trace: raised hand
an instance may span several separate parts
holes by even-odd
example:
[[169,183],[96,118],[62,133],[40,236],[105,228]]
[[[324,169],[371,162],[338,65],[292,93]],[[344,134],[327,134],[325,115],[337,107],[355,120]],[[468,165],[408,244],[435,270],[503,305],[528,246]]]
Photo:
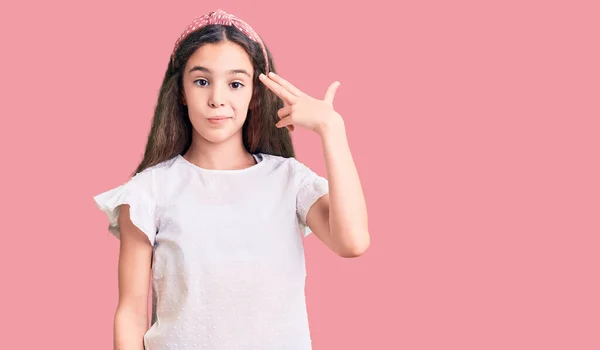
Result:
[[323,100],[311,97],[281,77],[270,71],[269,76],[261,74],[260,79],[265,85],[269,89],[283,100],[285,106],[278,111],[278,115],[280,120],[276,125],[277,128],[286,127],[292,131],[294,126],[297,125],[319,133],[330,121],[342,117],[333,109],[333,103],[336,91],[340,84],[337,80],[328,87]]

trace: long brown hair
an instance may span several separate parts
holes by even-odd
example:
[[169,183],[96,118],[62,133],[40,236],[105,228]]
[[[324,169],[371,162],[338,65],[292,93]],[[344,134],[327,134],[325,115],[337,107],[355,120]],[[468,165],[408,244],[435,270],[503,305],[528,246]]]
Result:
[[277,72],[270,51],[265,48],[269,57],[265,58],[260,44],[251,40],[242,32],[233,26],[215,25],[208,25],[190,34],[181,44],[169,64],[161,86],[143,158],[133,174],[134,175],[150,167],[179,155],[183,155],[191,145],[193,127],[190,121],[187,107],[182,102],[183,91],[182,86],[183,70],[188,60],[198,48],[204,44],[228,41],[238,44],[249,54],[254,68],[254,85],[251,106],[242,129],[243,145],[249,153],[264,153],[286,157],[294,157],[294,150],[290,134],[286,128],[278,128],[274,125],[279,119],[276,112],[284,106],[283,101],[259,81],[258,77],[260,73],[265,73],[265,59],[269,59],[269,71]]

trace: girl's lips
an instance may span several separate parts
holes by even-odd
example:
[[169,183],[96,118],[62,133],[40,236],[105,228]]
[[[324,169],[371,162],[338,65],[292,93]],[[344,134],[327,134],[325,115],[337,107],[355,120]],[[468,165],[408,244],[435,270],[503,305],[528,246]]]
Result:
[[220,117],[208,118],[209,123],[214,124],[222,124],[226,122],[227,120],[231,119],[230,117],[226,117],[218,116]]

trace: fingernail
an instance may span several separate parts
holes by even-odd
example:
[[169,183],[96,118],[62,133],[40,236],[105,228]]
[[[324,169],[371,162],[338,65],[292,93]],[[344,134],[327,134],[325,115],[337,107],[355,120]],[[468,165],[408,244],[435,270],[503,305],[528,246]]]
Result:
[[273,72],[269,72],[268,74],[273,76],[277,75]]

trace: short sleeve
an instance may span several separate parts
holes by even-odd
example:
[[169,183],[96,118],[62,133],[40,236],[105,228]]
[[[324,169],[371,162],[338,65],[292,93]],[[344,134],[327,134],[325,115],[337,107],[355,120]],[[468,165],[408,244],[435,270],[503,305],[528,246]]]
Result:
[[95,196],[94,200],[98,208],[106,214],[108,219],[108,231],[120,240],[121,234],[118,221],[120,212],[120,206],[127,203],[130,207],[130,218],[133,224],[141,230],[147,237],[152,245],[154,246],[157,229],[155,217],[155,205],[151,179],[147,173],[138,173],[134,177],[124,184]]
[[314,172],[314,171],[302,163],[294,159],[295,174],[298,178],[298,187],[296,201],[297,212],[300,229],[304,237],[308,236],[312,232],[306,221],[309,210],[316,201],[329,192],[328,180]]

